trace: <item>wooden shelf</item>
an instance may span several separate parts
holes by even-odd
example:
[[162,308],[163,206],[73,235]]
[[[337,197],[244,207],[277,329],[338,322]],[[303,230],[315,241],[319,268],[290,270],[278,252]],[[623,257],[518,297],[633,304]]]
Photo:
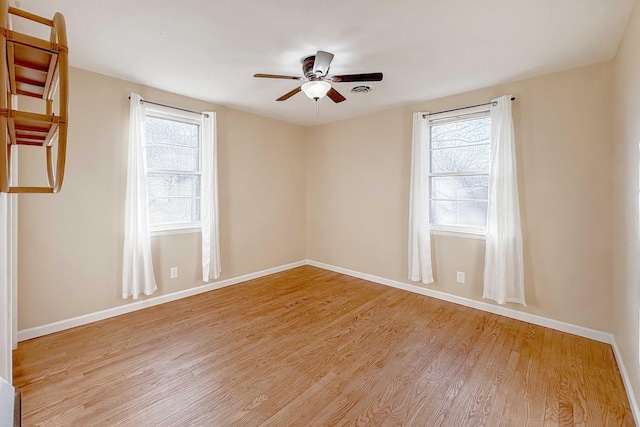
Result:
[[29,96],[45,100],[53,99],[58,73],[58,56],[61,51],[66,51],[66,47],[18,33],[7,31],[7,55],[10,92],[13,94]]
[[61,122],[60,118],[56,116],[48,116],[40,114],[24,112],[13,110],[5,110],[0,112],[4,116],[5,114],[8,118],[7,122],[9,135],[11,144],[16,145],[20,145],[37,146],[42,147],[51,145],[53,139]]
[[[65,21],[61,13],[55,13],[52,19],[43,18],[28,12],[8,6],[8,0],[0,0],[0,192],[17,193],[55,193],[59,191],[63,183],[66,155],[68,104],[68,53]],[[11,153],[14,146],[26,146],[43,147],[46,151],[46,166],[48,186],[39,187],[11,186]],[[50,40],[45,40],[10,30],[9,15],[17,16],[50,27]],[[44,100],[46,113],[42,114],[16,110],[11,106],[11,95],[21,95]],[[59,116],[53,115],[53,99],[59,85]],[[57,149],[53,151],[53,145],[57,140]]]

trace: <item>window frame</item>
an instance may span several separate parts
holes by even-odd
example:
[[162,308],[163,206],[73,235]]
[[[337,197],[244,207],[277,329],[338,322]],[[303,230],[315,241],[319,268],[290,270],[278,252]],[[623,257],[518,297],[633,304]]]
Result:
[[[169,107],[152,104],[145,104],[145,118],[150,117],[194,125],[198,127],[198,172],[179,170],[156,169],[147,167],[146,174],[148,180],[149,174],[186,175],[192,175],[199,176],[201,186],[202,170],[202,122],[200,114],[187,112],[182,110]],[[201,231],[202,227],[201,220],[196,221],[153,225],[150,221],[149,229],[152,236],[179,234],[193,233]],[[146,141],[145,148],[150,144],[171,146],[171,144],[156,144]],[[147,206],[149,206],[149,202],[151,198],[147,193]],[[199,201],[201,199],[201,195],[194,198]]]
[[[433,198],[431,190],[432,186],[431,183],[433,177],[463,176],[486,176],[490,178],[490,170],[486,172],[432,172],[431,152],[435,150],[431,148],[431,126],[435,125],[484,117],[490,118],[490,106],[486,105],[466,109],[433,114],[428,117],[429,136],[427,140],[429,156],[428,174],[429,198],[430,212],[432,201],[441,200]],[[478,227],[465,225],[447,224],[432,224],[430,214],[429,223],[431,234],[474,239],[486,239],[486,227]],[[486,201],[488,204],[488,199],[475,199],[471,201]],[[467,199],[452,199],[450,200],[463,201]],[[471,145],[459,146],[460,148],[470,146]],[[483,144],[472,144],[474,146]],[[491,149],[489,140],[489,150]]]

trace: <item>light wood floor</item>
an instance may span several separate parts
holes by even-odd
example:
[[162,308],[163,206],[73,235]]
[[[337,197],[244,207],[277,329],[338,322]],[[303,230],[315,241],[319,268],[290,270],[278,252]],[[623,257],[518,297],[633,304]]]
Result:
[[621,379],[609,345],[391,288],[308,266],[21,343],[14,354],[15,384],[23,390],[23,425],[116,426],[277,426],[354,425],[455,426],[470,425],[503,426],[549,425],[632,426],[633,420]]

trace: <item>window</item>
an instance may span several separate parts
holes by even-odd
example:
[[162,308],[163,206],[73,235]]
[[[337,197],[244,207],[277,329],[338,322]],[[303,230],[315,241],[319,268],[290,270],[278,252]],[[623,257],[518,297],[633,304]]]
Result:
[[432,230],[459,232],[477,234],[485,234],[488,202],[488,191],[490,164],[490,119],[488,110],[463,115],[447,116],[437,115],[430,119],[429,125],[430,139],[430,166],[429,177],[430,199],[430,221]]
[[145,135],[146,143],[149,217],[151,231],[158,231],[195,228],[200,227],[200,192],[201,170],[201,122],[199,118],[186,116],[182,111],[172,112],[172,109],[147,105],[145,115]]

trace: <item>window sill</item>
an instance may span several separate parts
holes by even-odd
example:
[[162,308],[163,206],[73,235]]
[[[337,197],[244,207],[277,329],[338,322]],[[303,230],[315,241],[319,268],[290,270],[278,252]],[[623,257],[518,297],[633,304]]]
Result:
[[430,234],[444,236],[460,238],[480,240],[486,240],[486,235],[482,232],[478,231],[464,230],[456,230],[435,228],[431,228]]
[[187,228],[178,228],[166,229],[152,230],[150,233],[150,237],[182,234],[200,233],[202,229],[199,227],[189,227]]

